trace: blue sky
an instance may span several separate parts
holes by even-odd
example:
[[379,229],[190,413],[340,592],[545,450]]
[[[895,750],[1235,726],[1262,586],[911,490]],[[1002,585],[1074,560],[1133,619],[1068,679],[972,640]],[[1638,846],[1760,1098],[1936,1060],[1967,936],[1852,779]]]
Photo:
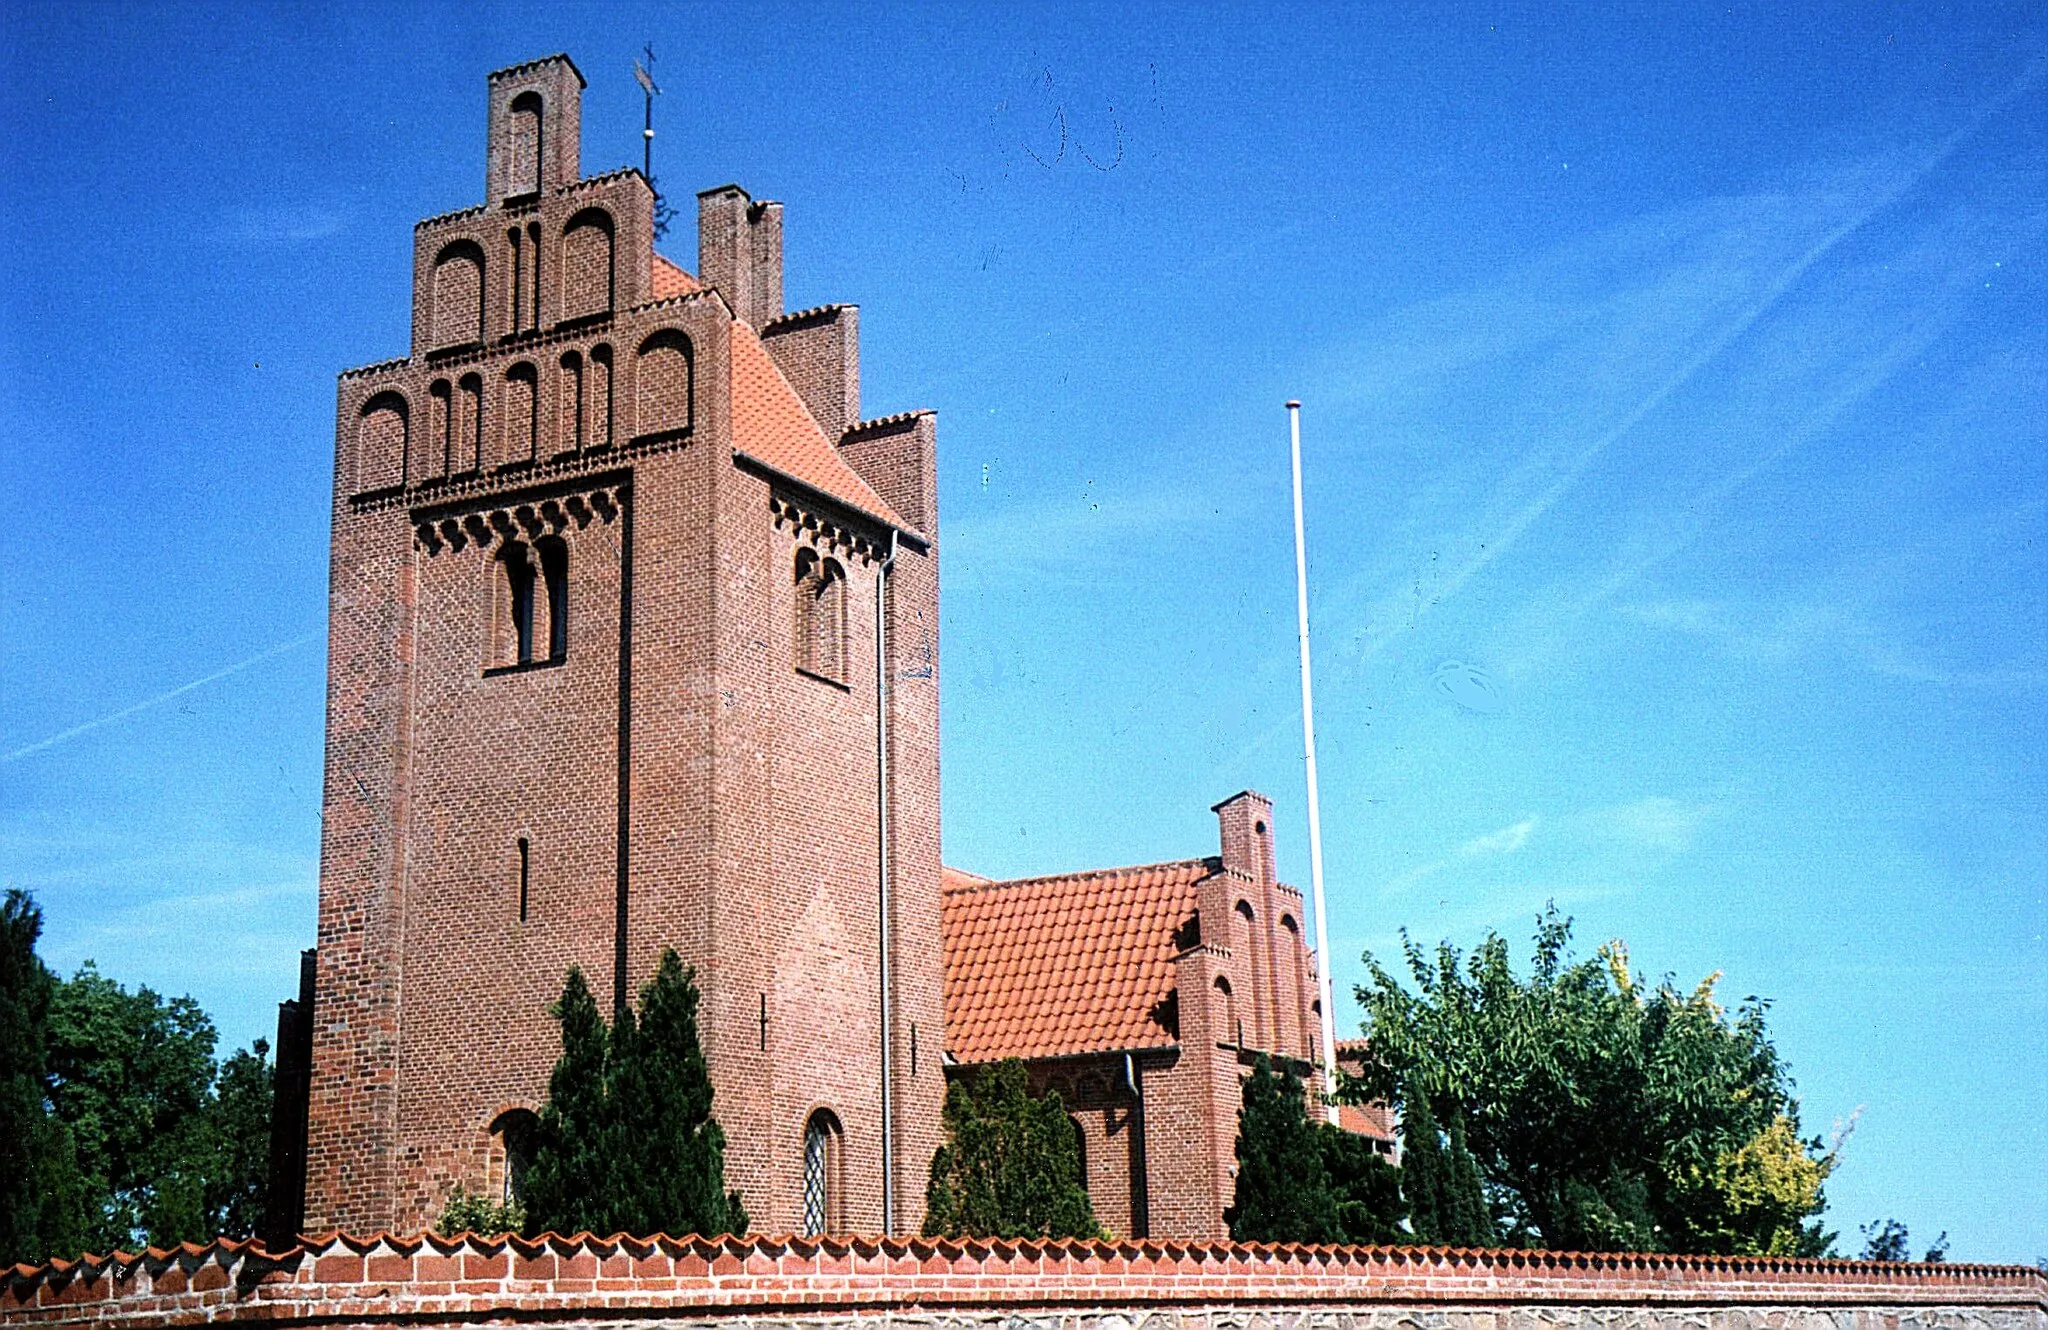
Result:
[[[1481,6],[1432,9],[750,9],[680,5],[147,7],[0,3],[0,220],[10,261],[0,312],[0,880],[38,894],[50,959],[197,996],[237,1045],[268,1031],[315,918],[333,374],[405,351],[412,221],[481,198],[485,72],[561,49],[585,70],[584,169],[638,161],[640,102],[629,62],[647,40],[659,54],[657,174],[678,199],[730,179],[786,203],[789,304],[861,303],[866,410],[939,409],[945,561],[945,840],[949,863],[996,876],[1212,852],[1211,802],[1247,785],[1276,797],[1284,876],[1307,881],[1283,399],[1302,398],[1332,947],[1340,990],[1397,936],[1525,939],[1546,900],[1575,917],[1583,946],[1622,936],[1641,968],[1767,997],[1812,1130],[1856,1120],[1829,1196],[1839,1229],[1891,1214],[1968,1260],[2048,1254],[2048,374],[2047,23],[2036,6]],[[695,266],[688,218],[664,248]]]

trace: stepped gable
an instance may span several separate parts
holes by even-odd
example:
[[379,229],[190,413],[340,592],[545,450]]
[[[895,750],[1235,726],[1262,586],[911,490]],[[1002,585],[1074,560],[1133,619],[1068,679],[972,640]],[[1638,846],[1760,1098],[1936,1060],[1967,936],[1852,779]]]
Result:
[[964,1063],[1174,1046],[1179,1036],[1161,1020],[1176,983],[1175,958],[1182,949],[1175,935],[1198,911],[1198,884],[1220,870],[1218,860],[1209,858],[997,882],[948,869],[942,891],[949,1052]]
[[752,460],[891,528],[915,534],[915,529],[900,516],[852,469],[828,440],[752,328],[735,317],[730,326],[730,349],[733,445],[735,456]]

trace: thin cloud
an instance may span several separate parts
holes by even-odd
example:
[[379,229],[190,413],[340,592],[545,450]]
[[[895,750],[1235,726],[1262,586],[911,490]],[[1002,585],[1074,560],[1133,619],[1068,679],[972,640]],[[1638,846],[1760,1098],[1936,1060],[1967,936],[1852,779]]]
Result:
[[1532,816],[1511,825],[1468,841],[1460,847],[1458,853],[1464,857],[1486,856],[1512,854],[1524,848],[1538,819]]
[[278,644],[245,659],[131,705],[87,721],[41,740],[0,755],[0,766],[47,750],[92,731],[161,705],[185,694],[264,662],[323,637],[323,629]]

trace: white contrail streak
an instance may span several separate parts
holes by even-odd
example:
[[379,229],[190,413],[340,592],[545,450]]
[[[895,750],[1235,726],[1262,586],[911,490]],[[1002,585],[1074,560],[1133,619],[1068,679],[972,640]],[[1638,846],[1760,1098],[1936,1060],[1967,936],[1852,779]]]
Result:
[[320,638],[325,630],[318,630],[271,647],[257,654],[142,701],[72,727],[42,740],[0,755],[0,764],[6,764],[48,749],[88,732],[157,706],[189,692],[263,662]]

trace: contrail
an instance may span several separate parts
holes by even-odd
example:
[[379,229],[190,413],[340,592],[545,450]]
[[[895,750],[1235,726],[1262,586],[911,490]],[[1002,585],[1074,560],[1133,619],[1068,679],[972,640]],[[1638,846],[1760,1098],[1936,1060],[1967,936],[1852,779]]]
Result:
[[[1431,603],[1446,601],[1518,542],[1528,529],[1574,486],[1593,461],[1637,427],[1700,372],[1757,324],[1826,255],[1900,200],[1956,153],[1993,113],[2003,110],[2041,79],[2046,65],[2037,59],[2011,85],[1943,139],[1927,156],[1850,218],[1805,251],[1720,333],[1572,460],[1559,477],[1482,546],[1480,552],[1450,576]],[[1401,631],[1398,624],[1390,635],[1371,640],[1359,654],[1359,660],[1372,658]]]
[[6,764],[48,749],[80,735],[154,707],[201,687],[258,664],[320,638],[325,630],[317,630],[269,648],[255,655],[145,700],[75,726],[42,740],[0,755],[0,764]]

